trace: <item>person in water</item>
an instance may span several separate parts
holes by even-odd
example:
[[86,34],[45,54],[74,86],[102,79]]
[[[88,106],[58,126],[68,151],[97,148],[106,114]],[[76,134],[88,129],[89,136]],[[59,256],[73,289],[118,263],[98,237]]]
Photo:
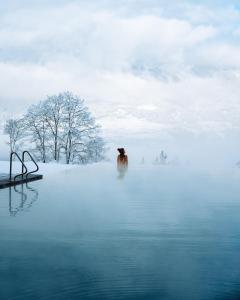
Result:
[[117,158],[117,167],[119,174],[119,178],[123,178],[127,170],[128,166],[128,156],[126,155],[125,150],[124,148],[119,148],[117,149],[119,153],[119,154]]

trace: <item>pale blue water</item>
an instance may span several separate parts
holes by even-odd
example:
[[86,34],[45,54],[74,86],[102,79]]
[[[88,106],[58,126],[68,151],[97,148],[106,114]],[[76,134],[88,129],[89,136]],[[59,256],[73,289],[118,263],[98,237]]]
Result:
[[9,190],[0,190],[0,300],[57,299],[161,299],[165,300],[224,299],[240,299],[240,174],[217,172],[211,175],[207,172],[201,172],[175,167],[145,166],[131,168],[123,179],[118,179],[115,166],[91,166],[60,173],[46,177],[41,181],[29,184],[30,190],[23,186],[23,195],[20,186],[9,196]]

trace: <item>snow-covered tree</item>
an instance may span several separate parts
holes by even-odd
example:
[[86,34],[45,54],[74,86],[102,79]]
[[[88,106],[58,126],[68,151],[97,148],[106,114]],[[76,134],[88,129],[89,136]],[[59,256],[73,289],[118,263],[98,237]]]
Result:
[[64,94],[61,94],[57,95],[49,96],[45,102],[44,101],[43,110],[43,114],[51,135],[52,135],[52,140],[51,138],[53,145],[52,144],[53,151],[53,156],[55,161],[59,161],[59,148],[62,122],[63,120],[63,114]]
[[7,143],[10,147],[10,151],[12,152],[16,152],[20,146],[20,141],[24,136],[25,132],[24,131],[24,124],[23,119],[12,119],[14,118],[7,120],[4,127],[4,134],[6,134],[9,136],[9,140]]
[[[65,92],[57,95],[49,96],[46,100],[42,101],[37,104],[30,107],[22,120],[22,124],[24,124],[24,140],[23,138],[24,149],[31,150],[39,161],[45,162],[53,160],[57,161],[61,160],[68,164],[73,163],[83,163],[96,162],[105,158],[105,141],[99,136],[100,126],[96,122],[85,105],[84,100],[76,96],[69,92]],[[5,127],[5,132],[9,134],[10,138],[11,150],[14,151],[17,139],[22,138],[17,130],[18,121],[8,120]]]
[[165,164],[167,160],[167,154],[162,150],[159,156],[160,162],[161,164]]
[[106,152],[105,143],[102,137],[97,136],[94,138],[90,139],[86,145],[86,157],[88,158],[88,162],[98,162],[105,159],[105,150]]
[[61,146],[65,149],[66,161],[67,164],[77,161],[81,163],[84,156],[87,161],[91,158],[86,154],[89,150],[88,144],[92,146],[91,142],[96,138],[99,127],[95,122],[95,119],[91,115],[87,108],[84,104],[84,100],[83,100],[69,92],[64,92],[66,93],[61,94],[63,101],[63,122],[62,120],[63,130]]
[[33,143],[33,146],[31,150],[33,151],[37,158],[39,160],[45,163],[49,160],[48,156],[49,150],[49,140],[50,138],[49,133],[49,129],[45,116],[45,107],[43,102],[38,103],[40,104],[34,105],[33,105],[29,108],[27,113],[24,118],[27,126],[29,141],[25,141],[29,149],[29,143]]

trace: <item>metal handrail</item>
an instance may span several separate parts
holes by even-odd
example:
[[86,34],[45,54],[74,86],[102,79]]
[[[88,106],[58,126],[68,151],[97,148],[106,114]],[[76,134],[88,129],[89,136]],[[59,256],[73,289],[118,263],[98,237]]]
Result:
[[[23,161],[22,160],[16,152],[11,152],[10,157],[10,168],[9,179],[11,182],[12,178],[12,169],[13,155],[15,155],[21,163],[22,165],[22,172],[21,174],[17,174],[14,178],[14,182],[18,176],[22,176],[26,174],[27,174],[27,168]],[[25,171],[24,173],[24,169],[25,167]]]
[[[38,165],[31,154],[30,153],[30,152],[25,150],[24,152],[23,150],[22,156],[22,160],[24,164],[25,158],[25,154],[28,154],[34,164],[35,164],[36,168],[36,169],[30,172],[27,172],[26,177],[27,178],[29,174],[32,174],[38,171],[39,170],[39,166]],[[22,173],[23,171],[24,166],[22,164]]]

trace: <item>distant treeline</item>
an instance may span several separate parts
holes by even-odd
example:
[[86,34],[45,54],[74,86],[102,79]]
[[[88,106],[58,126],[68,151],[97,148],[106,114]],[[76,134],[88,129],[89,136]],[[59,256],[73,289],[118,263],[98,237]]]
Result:
[[103,139],[99,134],[100,127],[96,122],[80,97],[74,95],[70,92],[65,92],[57,95],[48,96],[44,101],[40,101],[38,104],[30,106],[25,115],[18,119],[10,119],[6,121],[4,133],[9,135],[9,145],[11,151],[30,150],[38,160],[43,162],[56,161],[62,161],[67,164],[74,163],[84,163],[97,162],[103,160],[105,156],[105,143]]

